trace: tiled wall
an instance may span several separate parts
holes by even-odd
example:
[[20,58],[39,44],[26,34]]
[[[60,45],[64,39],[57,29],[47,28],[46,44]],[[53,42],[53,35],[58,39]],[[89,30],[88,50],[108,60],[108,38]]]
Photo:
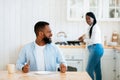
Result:
[[[36,22],[42,20],[50,22],[53,33],[53,41],[55,42],[57,40],[56,35],[59,31],[63,31],[66,32],[68,41],[69,40],[75,40],[86,31],[86,25],[85,21],[79,21],[77,22],[73,21],[69,21],[67,20],[66,11],[67,8],[66,3],[67,0],[0,0],[0,70],[2,69],[6,69],[6,64],[11,63],[15,63],[19,53],[21,47],[25,44],[29,42],[34,41],[35,37],[33,29],[35,27],[33,27]],[[104,35],[108,36],[108,42],[110,39],[111,35],[114,30],[120,33],[120,22],[99,22],[99,23],[102,33],[103,37]]]

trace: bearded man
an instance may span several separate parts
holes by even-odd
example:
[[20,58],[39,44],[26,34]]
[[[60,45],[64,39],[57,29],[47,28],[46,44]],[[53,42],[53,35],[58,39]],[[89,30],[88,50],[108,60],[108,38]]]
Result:
[[18,59],[16,63],[16,68],[19,70],[24,71],[22,72],[26,73],[30,71],[55,71],[59,69],[57,69],[59,66],[60,72],[65,73],[67,68],[67,66],[64,58],[62,53],[58,47],[54,44],[53,44],[51,39],[52,35],[52,31],[51,30],[48,22],[42,21],[40,21],[36,23],[34,27],[34,31],[36,35],[36,37],[35,41],[32,42],[24,46],[20,52]]

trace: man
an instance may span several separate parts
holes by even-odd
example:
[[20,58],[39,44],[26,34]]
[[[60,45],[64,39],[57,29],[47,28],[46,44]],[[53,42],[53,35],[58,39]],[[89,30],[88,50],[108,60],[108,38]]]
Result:
[[22,70],[25,74],[26,73],[30,71],[56,71],[59,65],[60,72],[61,71],[63,73],[67,72],[66,71],[66,64],[63,56],[61,52],[57,46],[55,44],[51,43],[51,41],[52,33],[48,22],[40,21],[41,22],[37,22],[34,27],[34,31],[36,35],[36,39],[35,41],[28,44],[23,47],[19,55],[19,57],[17,61],[16,66],[18,70]]

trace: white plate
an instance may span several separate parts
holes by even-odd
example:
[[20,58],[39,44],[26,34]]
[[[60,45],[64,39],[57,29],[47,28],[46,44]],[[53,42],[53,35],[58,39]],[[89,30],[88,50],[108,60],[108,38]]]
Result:
[[39,75],[44,75],[51,74],[55,74],[55,72],[45,71],[36,71],[38,72],[34,72],[34,74]]

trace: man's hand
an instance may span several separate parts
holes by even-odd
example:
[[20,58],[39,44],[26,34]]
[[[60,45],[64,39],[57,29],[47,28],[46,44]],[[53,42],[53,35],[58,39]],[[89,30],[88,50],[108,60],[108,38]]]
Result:
[[25,73],[29,72],[29,67],[30,69],[29,64],[26,64],[22,69],[23,72]]
[[64,64],[60,64],[60,72],[65,73],[67,69],[65,65]]

